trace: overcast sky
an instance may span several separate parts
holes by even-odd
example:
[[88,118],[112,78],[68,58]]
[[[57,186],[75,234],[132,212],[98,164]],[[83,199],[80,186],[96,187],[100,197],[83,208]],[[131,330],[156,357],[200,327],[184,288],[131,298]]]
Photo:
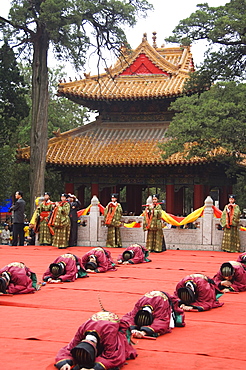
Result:
[[[226,4],[230,0],[204,0],[206,1],[198,0],[150,0],[148,1],[154,5],[154,11],[149,11],[147,19],[139,19],[135,27],[130,29],[125,30],[130,45],[135,49],[141,42],[143,33],[147,33],[148,40],[152,45],[152,32],[157,31],[157,46],[159,47],[164,43],[164,39],[172,34],[173,30],[180,20],[188,17],[193,12],[197,10],[196,5],[200,3],[208,3],[208,5],[214,7]],[[202,60],[206,48],[206,44],[203,42],[199,42],[191,46],[195,65],[198,65]],[[88,73],[90,70],[92,75],[97,73],[94,58],[90,58],[86,64],[85,69]],[[6,17],[7,16],[11,1],[9,0],[1,0],[1,15]],[[66,69],[67,74],[73,78],[76,74],[71,67],[67,64]],[[49,66],[54,66],[55,63],[50,54],[49,62]],[[114,64],[114,60],[109,60],[109,65]]]

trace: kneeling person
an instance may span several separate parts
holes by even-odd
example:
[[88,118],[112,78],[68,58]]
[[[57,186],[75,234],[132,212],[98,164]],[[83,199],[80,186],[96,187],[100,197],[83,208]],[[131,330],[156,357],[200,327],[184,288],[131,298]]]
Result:
[[87,272],[95,272],[97,273],[109,271],[116,271],[115,264],[112,259],[111,257],[111,253],[108,251],[100,247],[96,248],[94,248],[82,256],[82,263],[84,267]]
[[184,311],[178,307],[178,300],[174,297],[161,291],[152,291],[147,293],[137,301],[132,311],[123,316],[122,320],[126,321],[130,326],[133,337],[142,338],[146,336],[155,337],[171,332],[171,329],[177,326],[185,326],[184,319]]
[[194,310],[201,311],[205,311],[210,309],[219,307],[223,305],[223,303],[221,303],[216,299],[221,295],[216,289],[215,282],[211,279],[205,275],[197,273],[186,276],[177,285],[174,294],[180,301],[179,305],[186,311],[190,311]]
[[70,253],[66,253],[56,258],[55,260],[49,267],[43,275],[43,281],[50,283],[65,282],[74,282],[77,278],[81,278],[87,276],[86,272],[82,266],[82,262],[80,258]]
[[243,253],[238,256],[237,262],[240,262],[244,268],[245,270],[246,268],[246,252]]
[[37,279],[36,274],[29,269],[24,263],[20,262],[13,262],[0,269],[0,293],[5,294],[19,294],[34,293],[39,288],[37,284]]
[[113,369],[117,369],[122,367],[127,359],[133,359],[137,356],[136,351],[128,341],[126,333],[127,334],[128,327],[125,322],[122,322],[116,314],[109,312],[103,311],[95,314],[83,324],[79,328],[71,342],[66,346],[60,349],[56,357],[56,367],[61,370],[69,370],[73,368],[74,370],[87,369],[102,370]]
[[148,259],[149,251],[144,247],[138,244],[133,244],[126,248],[123,253],[121,253],[118,257],[118,263],[121,264],[135,264],[147,262],[152,262],[150,261],[152,260]]
[[241,263],[236,261],[230,261],[222,264],[218,273],[214,276],[214,280],[219,290],[220,290],[224,293],[228,292],[233,291],[239,292],[246,291],[246,271]]

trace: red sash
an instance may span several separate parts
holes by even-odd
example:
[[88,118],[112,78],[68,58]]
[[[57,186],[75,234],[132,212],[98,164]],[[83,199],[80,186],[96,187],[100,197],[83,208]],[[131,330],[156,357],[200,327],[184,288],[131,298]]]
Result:
[[147,209],[143,212],[145,213],[146,223],[146,229],[149,229],[153,218],[154,210],[155,209],[151,210],[150,211],[149,213]]
[[110,225],[114,216],[114,214],[115,214],[118,203],[115,204],[117,205],[115,205],[111,203],[108,206],[108,211],[105,222],[106,225]]
[[44,218],[49,216],[50,212],[51,211],[43,211],[40,213],[40,217]]
[[228,210],[229,208],[229,212],[226,212],[226,227],[229,228],[230,228],[230,227],[232,224],[234,213],[234,209],[236,205],[237,204],[229,204],[230,205],[227,205]]
[[50,219],[48,223],[48,225],[51,235],[54,235],[54,231],[53,229],[56,217],[57,217],[58,209],[59,205],[60,206],[62,206],[66,203],[68,202],[66,201],[60,201],[58,206],[55,206],[55,207],[51,215]]

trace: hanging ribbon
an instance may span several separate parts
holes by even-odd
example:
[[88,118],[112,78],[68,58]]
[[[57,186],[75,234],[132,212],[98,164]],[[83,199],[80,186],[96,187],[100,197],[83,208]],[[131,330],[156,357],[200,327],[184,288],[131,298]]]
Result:
[[141,223],[139,222],[133,222],[129,223],[124,223],[124,227],[129,228],[140,228],[141,227]]
[[82,209],[78,211],[77,212],[78,217],[87,215],[91,207],[91,206],[90,204],[87,208],[83,209]]
[[[163,221],[174,226],[181,226],[196,221],[198,218],[203,216],[203,214],[205,206],[203,206],[189,214],[188,216],[184,217],[175,216],[175,215],[162,211],[162,217],[161,217]],[[136,221],[129,223],[125,223],[123,224],[125,228],[139,228],[142,226],[141,222],[134,222]],[[77,213],[78,217],[82,216],[87,215],[90,210],[91,206],[90,204],[87,208],[78,211]],[[214,215],[214,217],[219,218],[220,218],[222,214],[221,210],[214,206],[212,206]],[[103,207],[99,202],[98,206],[101,214],[104,214],[105,207]],[[246,231],[246,227],[241,226],[239,230],[242,231]],[[143,213],[140,215],[143,216]]]
[[174,226],[181,226],[190,223],[194,222],[195,220],[203,215],[203,213],[205,206],[203,206],[193,212],[187,216],[182,218],[183,217],[177,217],[167,213],[164,211],[162,211],[162,220]]

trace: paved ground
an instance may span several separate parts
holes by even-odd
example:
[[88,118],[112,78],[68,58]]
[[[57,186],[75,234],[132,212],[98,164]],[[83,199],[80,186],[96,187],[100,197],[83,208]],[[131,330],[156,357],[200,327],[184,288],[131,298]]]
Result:
[[[65,283],[57,285],[46,285],[39,291],[33,294],[0,297],[0,308],[1,322],[0,327],[1,369],[10,370],[14,369],[21,370],[31,369],[36,370],[54,370],[54,358],[59,348],[70,341],[80,324],[90,317],[93,313],[99,311],[98,292],[106,309],[110,310],[121,316],[132,308],[137,299],[149,290],[163,290],[172,294],[176,284],[181,278],[190,273],[199,272],[205,273],[211,277],[217,272],[221,263],[230,260],[235,260],[239,254],[229,254],[222,252],[198,251],[169,251],[159,254],[151,254],[152,262],[139,265],[118,267],[118,271],[92,275],[88,278],[79,279],[72,283]],[[245,349],[246,327],[245,313],[246,309],[246,292],[236,294],[226,294],[219,299],[225,303],[223,307],[200,313],[190,312],[186,314],[186,328],[175,328],[171,333],[154,340],[138,340],[136,347],[138,354],[137,360],[132,360],[124,367],[126,370],[141,369],[155,370],[168,368],[169,370],[176,369],[246,369]],[[40,280],[45,269],[62,252],[52,247],[30,246],[24,247],[0,246],[0,266],[15,261],[22,261],[34,271]],[[85,247],[76,247],[65,250],[81,256],[91,248]],[[116,259],[120,251],[119,249],[111,249],[112,256]]]

